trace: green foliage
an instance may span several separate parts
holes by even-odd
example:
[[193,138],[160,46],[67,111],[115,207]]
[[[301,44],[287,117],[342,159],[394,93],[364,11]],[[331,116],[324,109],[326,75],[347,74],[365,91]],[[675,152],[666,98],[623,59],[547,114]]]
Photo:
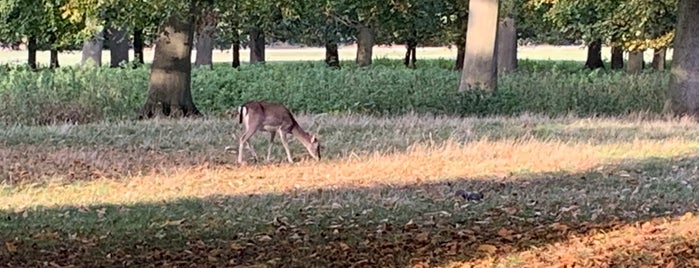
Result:
[[552,4],[550,9],[546,13],[544,18],[560,29],[561,32],[565,33],[571,37],[580,38],[588,42],[598,39],[605,39],[615,34],[614,29],[609,27],[605,24],[606,20],[616,9],[622,0],[593,1],[581,0],[532,0],[541,4]]
[[[555,62],[521,61],[519,73],[501,77],[499,90],[491,96],[475,92],[457,93],[455,89],[459,80],[459,73],[449,69],[454,62],[447,60],[425,60],[417,70],[399,68],[400,61],[379,59],[372,68],[360,69],[351,61],[344,62],[341,70],[327,69],[322,62],[269,63],[264,65],[243,65],[238,71],[223,67],[211,69],[193,69],[192,94],[198,108],[206,114],[220,114],[250,99],[261,99],[283,102],[296,112],[324,113],[349,112],[390,115],[413,112],[439,114],[480,115],[514,115],[527,112],[554,115],[572,113],[582,115],[609,115],[643,111],[660,112],[666,90],[667,72],[647,73],[637,76],[629,76],[621,72],[586,71],[576,62]],[[64,67],[58,70],[34,72],[21,68],[0,72],[0,100],[0,122],[30,124],[69,120],[84,122],[100,120],[120,120],[134,118],[144,101],[147,90],[148,68],[124,69]],[[70,113],[58,113],[66,110],[75,110]]]
[[78,43],[81,39],[79,33],[82,28],[85,28],[84,21],[77,21],[73,23],[63,18],[61,8],[68,0],[0,0],[0,40],[11,41],[16,41],[29,36],[35,37],[40,49],[56,49],[60,50]]
[[391,8],[391,17],[387,22],[382,24],[382,28],[389,44],[403,44],[413,42],[420,44],[439,45],[445,45],[450,44],[449,40],[444,38],[441,34],[444,27],[450,25],[441,19],[450,15],[447,8],[447,3],[443,1],[415,0],[406,0],[402,1],[397,1]]
[[661,48],[668,47],[671,43],[674,37],[674,29],[677,19],[677,0],[626,0],[620,4],[606,21],[607,26],[614,29],[620,40],[620,42],[627,51],[642,51],[649,48]]
[[349,36],[353,36],[355,32],[353,28],[347,26],[341,23],[325,12],[331,3],[318,1],[293,1],[289,7],[288,11],[284,16],[285,22],[289,27],[290,32],[288,33],[287,40],[296,43],[313,46],[323,46],[329,43],[334,44],[340,43]]

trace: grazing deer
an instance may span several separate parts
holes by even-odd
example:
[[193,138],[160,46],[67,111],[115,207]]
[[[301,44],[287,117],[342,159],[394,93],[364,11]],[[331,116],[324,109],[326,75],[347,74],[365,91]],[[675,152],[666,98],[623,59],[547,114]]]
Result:
[[253,156],[257,159],[257,155],[248,141],[248,139],[258,131],[265,131],[270,133],[270,143],[268,149],[267,160],[270,159],[272,144],[276,134],[278,134],[286,152],[289,163],[294,163],[287,143],[286,134],[291,134],[301,142],[315,160],[320,161],[321,156],[320,151],[320,143],[316,136],[308,133],[301,128],[290,111],[284,106],[280,104],[261,101],[249,101],[239,107],[238,112],[239,123],[244,125],[245,131],[241,136],[239,142],[238,163],[244,164],[243,157],[243,146],[245,143]]

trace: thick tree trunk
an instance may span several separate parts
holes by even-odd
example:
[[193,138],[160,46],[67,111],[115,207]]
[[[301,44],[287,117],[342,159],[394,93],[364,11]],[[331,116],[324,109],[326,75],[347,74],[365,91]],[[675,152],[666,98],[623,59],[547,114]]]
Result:
[[652,61],[652,68],[657,71],[664,71],[665,67],[666,57],[666,52],[667,48],[663,47],[665,48],[654,49],[654,55]]
[[213,39],[211,35],[203,34],[197,35],[196,50],[196,56],[194,65],[197,66],[207,65],[212,66],[213,43]]
[[406,52],[404,60],[404,65],[409,68],[416,68],[416,52],[417,42],[415,39],[411,39],[406,42]]
[[122,62],[128,62],[129,58],[129,44],[128,39],[126,35],[126,31],[122,29],[113,28],[109,28],[108,31],[109,36],[110,58],[110,67],[119,67]]
[[58,56],[58,50],[56,49],[51,49],[50,52],[50,68],[59,68],[60,66]]
[[358,28],[357,43],[356,64],[361,67],[368,66],[372,64],[373,52],[373,47],[375,42],[373,29],[371,27],[364,25],[359,25]]
[[465,42],[466,41],[456,44],[457,50],[457,57],[454,68],[456,70],[462,70],[463,68],[465,53]]
[[629,53],[627,65],[627,73],[632,74],[638,74],[642,72],[644,66],[643,51],[634,51]]
[[232,52],[232,67],[234,68],[238,68],[240,65],[240,45],[239,41],[234,41],[231,48]]
[[102,66],[102,59],[103,37],[103,33],[104,32],[100,31],[94,34],[96,35],[92,38],[84,41],[82,49],[82,53],[81,64],[85,65],[88,64],[93,64],[97,66]]
[[497,51],[498,55],[497,57],[498,73],[502,73],[505,74],[510,73],[516,70],[518,66],[517,59],[517,34],[515,22],[515,18],[507,17],[500,20],[499,24],[497,42]]
[[37,63],[36,59],[37,55],[37,41],[35,37],[29,35],[28,40],[27,46],[28,54],[28,63],[29,67],[33,70],[37,70]]
[[144,62],[144,51],[143,30],[142,28],[138,28],[134,30],[133,39],[134,58],[138,63],[143,64]]
[[585,65],[585,67],[591,69],[604,68],[604,64],[601,55],[602,41],[598,39],[591,42],[588,47],[587,59]]
[[693,0],[678,0],[678,20],[676,25],[670,82],[670,89],[669,100],[666,102],[665,111],[671,111],[677,115],[682,115],[686,114],[695,116],[699,115],[699,15],[699,1]]
[[459,17],[460,22],[461,26],[461,30],[459,36],[457,39],[456,45],[457,49],[457,57],[454,68],[456,70],[462,70],[463,68],[463,63],[465,55],[465,51],[466,35],[468,28],[468,18],[466,17]]
[[50,50],[50,68],[59,68],[60,66],[58,56],[58,51],[55,47],[54,49],[54,43],[55,45],[57,39],[55,35],[51,34],[49,38],[49,44],[50,44],[52,48]]
[[218,24],[218,18],[217,13],[212,6],[208,6],[203,9],[197,21],[196,40],[196,56],[194,65],[197,66],[208,65],[212,67],[213,39],[216,28]]
[[479,90],[494,91],[497,86],[497,47],[499,0],[470,0],[469,5],[468,30],[466,36],[464,64],[458,89],[459,92],[471,90]]
[[336,68],[340,68],[338,46],[336,43],[332,42],[327,42],[325,45],[325,62],[329,67]]
[[196,116],[201,115],[193,101],[191,93],[191,56],[194,31],[193,9],[188,16],[184,18],[174,15],[167,18],[159,28],[159,35],[155,44],[154,58],[150,72],[148,96],[141,114],[141,118],[151,118],[161,113],[166,116],[174,117],[185,116]]
[[623,53],[623,49],[621,45],[616,45],[611,47],[611,69],[617,70],[619,69],[623,69],[624,65]]
[[265,63],[265,37],[264,32],[257,28],[252,28],[250,31],[250,39],[249,43],[250,55],[250,64],[259,63]]

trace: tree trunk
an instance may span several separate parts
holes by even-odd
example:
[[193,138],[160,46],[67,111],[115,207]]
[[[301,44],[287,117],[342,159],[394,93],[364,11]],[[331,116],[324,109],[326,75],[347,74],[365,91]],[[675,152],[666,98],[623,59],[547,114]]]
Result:
[[616,45],[611,47],[611,69],[616,69],[614,70],[623,69],[624,65],[623,53],[623,49],[621,45]]
[[654,51],[654,55],[652,61],[652,68],[657,71],[664,71],[665,67],[666,57],[666,52],[667,48],[663,47],[664,48],[655,49]]
[[37,55],[37,42],[35,37],[33,36],[29,36],[28,39],[27,47],[28,53],[28,63],[29,67],[33,70],[37,70],[37,63],[36,59]]
[[373,47],[375,42],[373,29],[371,27],[364,25],[359,25],[358,28],[357,43],[356,64],[361,67],[368,66],[372,64],[373,51]]
[[409,68],[416,68],[416,52],[417,42],[415,39],[411,39],[406,42],[406,52],[404,60],[404,65]]
[[196,39],[196,52],[197,50],[194,66],[208,65],[213,67],[212,61],[213,45],[213,38],[218,22],[218,18],[217,13],[211,5],[205,7],[202,11],[197,22]]
[[677,5],[678,9],[677,22],[675,30],[674,48],[671,71],[669,100],[666,102],[665,111],[671,111],[677,115],[691,115],[695,116],[699,115],[699,15],[699,1],[693,0],[679,0]]
[[466,17],[459,17],[458,19],[460,20],[461,28],[460,34],[458,35],[456,44],[457,50],[457,58],[456,60],[454,69],[457,70],[462,70],[463,68],[463,63],[465,55],[465,51],[466,35],[468,28],[468,18]]
[[454,68],[456,70],[462,70],[463,68],[464,59],[465,55],[465,41],[457,44],[456,43],[457,51],[457,57]]
[[[155,44],[154,58],[151,68],[149,83],[148,95],[141,114],[141,118],[151,118],[161,113],[166,116],[174,117],[187,116],[196,116],[201,115],[193,101],[191,93],[191,57],[194,27],[193,10],[184,18],[174,15],[167,18],[159,28],[159,35]],[[192,3],[190,9],[195,8]]]
[[100,31],[94,34],[96,35],[92,38],[84,41],[82,49],[82,53],[81,64],[85,65],[86,64],[93,64],[97,66],[102,66],[102,59],[103,37],[103,33],[104,32]]
[[468,30],[466,34],[466,38],[464,64],[458,89],[459,92],[471,90],[479,90],[494,91],[497,86],[497,47],[499,0],[470,0],[469,6]]
[[112,28],[108,29],[109,36],[110,58],[110,67],[119,67],[122,62],[128,62],[129,58],[129,46],[128,39],[126,36],[126,31],[122,29]]
[[250,55],[250,64],[259,63],[265,63],[265,36],[264,32],[257,28],[252,28],[250,31],[250,39],[249,43]]
[[234,68],[238,68],[240,65],[240,45],[239,41],[234,41],[231,48],[232,52],[232,67]]
[[591,42],[588,47],[587,59],[585,65],[585,67],[591,69],[604,68],[604,64],[602,60],[601,54],[602,42],[600,39],[598,39]]
[[60,67],[59,62],[58,55],[58,51],[54,46],[56,42],[57,37],[53,34],[52,33],[49,37],[49,44],[51,45],[50,54],[50,67],[51,69],[58,68]]
[[50,52],[50,68],[59,68],[60,66],[58,56],[58,50],[56,49],[51,49]]
[[505,74],[510,73],[516,70],[518,65],[517,60],[517,34],[515,22],[515,18],[507,17],[500,20],[499,24],[497,42],[497,51],[498,55],[497,58],[498,72]]
[[627,73],[632,74],[637,74],[641,73],[644,66],[643,51],[634,51],[629,53],[627,65]]
[[325,46],[326,50],[325,57],[325,62],[329,67],[336,68],[340,68],[338,46],[336,43],[332,42],[326,42]]
[[137,28],[134,30],[133,39],[133,43],[134,55],[135,61],[136,59],[138,63],[143,64],[144,62],[144,52],[143,29],[141,28]]

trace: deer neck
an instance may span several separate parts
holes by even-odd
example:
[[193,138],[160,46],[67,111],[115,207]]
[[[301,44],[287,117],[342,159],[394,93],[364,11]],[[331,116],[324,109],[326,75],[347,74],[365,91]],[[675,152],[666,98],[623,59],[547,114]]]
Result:
[[297,139],[303,143],[303,145],[307,147],[311,145],[311,135],[304,131],[300,126],[296,125],[291,130],[292,135],[297,138]]

